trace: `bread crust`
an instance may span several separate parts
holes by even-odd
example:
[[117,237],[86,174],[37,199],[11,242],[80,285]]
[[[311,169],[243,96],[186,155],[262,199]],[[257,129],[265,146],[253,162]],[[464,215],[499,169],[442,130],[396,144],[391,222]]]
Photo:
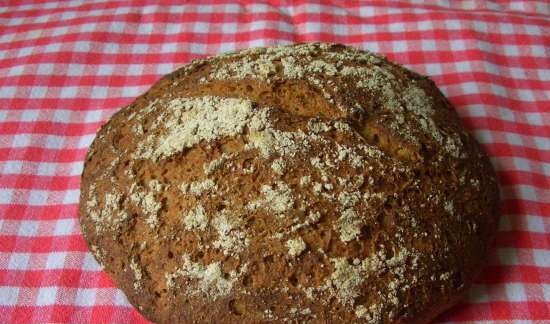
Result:
[[459,300],[481,269],[499,216],[499,197],[494,171],[476,141],[464,130],[454,109],[431,80],[381,57],[338,44],[313,43],[248,50],[195,61],[160,79],[151,89],[118,112],[99,130],[86,158],[81,182],[80,217],[82,232],[94,256],[143,316],[156,323],[427,323]]

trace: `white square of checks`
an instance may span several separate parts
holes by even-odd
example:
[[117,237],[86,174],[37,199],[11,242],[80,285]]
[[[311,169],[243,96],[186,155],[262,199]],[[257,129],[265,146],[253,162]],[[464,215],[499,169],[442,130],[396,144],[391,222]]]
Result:
[[41,306],[52,305],[56,303],[56,297],[58,289],[57,287],[42,287],[38,289],[38,293],[36,299],[36,304],[37,306]]
[[511,301],[525,301],[528,299],[527,298],[523,284],[517,283],[509,283],[505,285],[507,299]]
[[27,220],[25,221],[21,221],[19,227],[18,233],[17,234],[18,236],[27,237],[33,237],[37,235],[40,222],[36,221]]
[[19,292],[19,288],[15,287],[1,287],[0,285],[0,306],[12,306],[17,305],[17,301]]
[[50,252],[47,256],[47,258],[45,266],[46,269],[63,269],[65,263],[65,259],[67,255],[67,252]]
[[96,290],[94,289],[78,288],[76,290],[76,295],[74,299],[74,304],[78,306],[92,306],[95,304],[96,300]]
[[535,265],[541,267],[550,267],[550,250],[537,249],[533,249],[533,256]]
[[70,235],[74,233],[75,232],[75,228],[74,228],[76,220],[72,219],[58,219],[60,220],[56,220],[53,235],[59,236]]
[[24,270],[28,268],[29,261],[31,256],[30,253],[12,253],[9,260],[9,264],[7,266],[8,269],[13,270]]

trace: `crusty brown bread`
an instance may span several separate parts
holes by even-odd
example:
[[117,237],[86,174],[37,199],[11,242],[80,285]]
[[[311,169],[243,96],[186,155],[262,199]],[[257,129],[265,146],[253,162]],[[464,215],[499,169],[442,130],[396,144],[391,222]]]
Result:
[[455,111],[431,80],[375,55],[337,44],[316,43],[247,50],[193,62],[164,77],[142,96],[116,114],[100,130],[87,155],[81,185],[80,219],[82,231],[95,257],[138,309],[152,322],[163,323],[426,323],[457,301],[479,271],[497,222],[499,199],[494,173],[488,160],[472,137],[464,130]]

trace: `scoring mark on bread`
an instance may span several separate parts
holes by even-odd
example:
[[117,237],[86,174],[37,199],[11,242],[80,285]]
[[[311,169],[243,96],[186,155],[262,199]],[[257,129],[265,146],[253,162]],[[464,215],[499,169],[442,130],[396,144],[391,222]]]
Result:
[[[324,58],[312,58],[320,53],[322,46],[305,44],[298,46],[284,46],[271,50],[244,51],[233,55],[232,63],[218,63],[209,76],[209,80],[235,80],[256,79],[270,84],[273,80],[286,81],[299,79],[308,81],[310,85],[320,89],[327,101],[334,103],[334,94],[340,91],[337,85],[343,82],[344,86],[362,89],[382,108],[392,112],[384,118],[390,118],[390,122],[383,126],[397,136],[417,146],[420,142],[416,126],[435,141],[448,154],[454,158],[464,157],[463,146],[459,137],[448,135],[437,126],[434,120],[435,113],[433,101],[414,79],[403,82],[396,69],[380,66],[381,58],[371,53],[346,51],[323,53]],[[348,105],[336,104],[344,113],[351,114],[355,110],[363,111],[361,104],[354,96],[348,96],[351,101]],[[326,131],[321,125],[313,123],[312,132]],[[309,53],[301,57],[300,53]],[[350,62],[361,62],[359,65]],[[282,72],[278,72],[280,64]],[[408,118],[412,114],[415,118]]]

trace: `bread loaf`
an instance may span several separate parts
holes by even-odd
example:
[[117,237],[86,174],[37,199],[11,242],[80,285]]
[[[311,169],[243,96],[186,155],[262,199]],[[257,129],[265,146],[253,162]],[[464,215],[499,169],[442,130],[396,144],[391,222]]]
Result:
[[314,43],[266,48],[257,48],[195,61],[162,78],[151,89],[114,115],[100,130],[87,155],[81,183],[80,219],[82,231],[95,257],[144,316],[157,323],[426,323],[457,301],[480,270],[497,223],[499,199],[494,171],[476,141],[464,130],[455,111],[432,81],[374,54],[336,44]]

